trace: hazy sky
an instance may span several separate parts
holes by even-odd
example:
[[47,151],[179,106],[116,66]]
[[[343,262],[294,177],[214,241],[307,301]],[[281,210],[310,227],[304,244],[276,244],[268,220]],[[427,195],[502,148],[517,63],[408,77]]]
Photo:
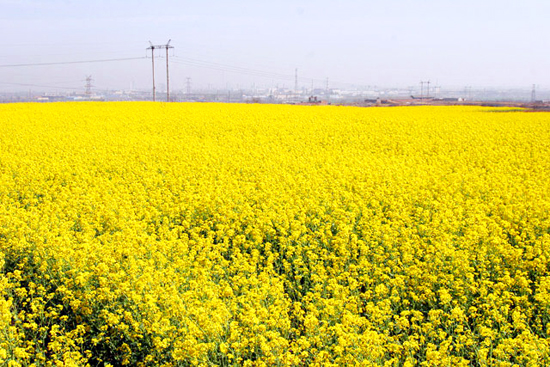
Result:
[[[174,48],[170,53],[171,85],[173,89],[186,88],[186,78],[191,77],[192,88],[209,86],[213,88],[282,85],[293,87],[294,69],[298,68],[299,86],[323,86],[326,77],[330,83],[342,82],[385,87],[419,86],[420,80],[428,80],[443,87],[515,87],[528,88],[535,83],[542,89],[550,87],[550,1],[436,0],[415,1],[395,0],[355,0],[199,1],[43,0],[0,0],[0,92],[18,88],[39,90],[39,86],[83,88],[85,76],[91,74],[96,88],[148,88],[151,83],[151,60],[145,58],[149,40],[156,44],[166,43],[171,38]],[[83,61],[134,57],[141,59],[101,63],[6,67],[15,64]],[[158,89],[163,87],[165,75],[165,59],[158,58],[156,73]]]

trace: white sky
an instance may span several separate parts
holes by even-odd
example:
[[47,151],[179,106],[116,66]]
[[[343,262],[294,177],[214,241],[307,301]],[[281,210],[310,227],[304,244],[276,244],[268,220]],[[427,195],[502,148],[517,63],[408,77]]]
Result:
[[[423,1],[387,0],[352,0],[202,1],[43,0],[0,0],[0,92],[15,89],[40,89],[38,85],[83,88],[85,76],[91,74],[97,88],[149,88],[151,81],[151,59],[144,59],[101,63],[19,67],[5,67],[14,64],[60,62],[120,58],[145,57],[149,40],[158,45],[172,39],[173,51],[170,55],[171,89],[185,88],[186,77],[190,77],[193,88],[212,86],[212,88],[282,85],[293,87],[294,68],[298,68],[300,86],[310,87],[312,77],[316,86],[322,87],[327,76],[331,84],[337,81],[383,87],[418,87],[420,80],[428,80],[443,87],[512,87],[529,88],[533,83],[542,89],[550,87],[550,2],[543,0],[504,1],[486,0],[427,0]],[[165,76],[165,59],[157,59],[157,88],[162,89]]]

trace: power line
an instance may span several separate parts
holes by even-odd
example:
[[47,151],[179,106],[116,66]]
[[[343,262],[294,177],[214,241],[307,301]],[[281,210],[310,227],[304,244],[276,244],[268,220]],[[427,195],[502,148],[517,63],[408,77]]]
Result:
[[[178,64],[182,64],[192,66],[216,70],[242,74],[259,77],[282,80],[295,80],[297,75],[285,74],[275,72],[267,71],[232,65],[223,64],[214,62],[188,58],[182,58],[175,56],[176,60],[172,61]],[[71,61],[57,62],[35,63],[7,64],[0,65],[0,68],[21,67],[46,66],[94,63],[139,60],[146,58],[147,57],[133,57],[129,58],[123,58],[101,59],[89,60]],[[359,86],[356,84],[344,82],[333,81],[333,84],[342,85],[348,85]],[[156,48],[166,48],[166,51],[173,46],[165,45],[153,46]],[[308,79],[320,83],[325,82],[325,79],[307,78]],[[167,87],[169,84],[169,78],[167,72]],[[153,50],[151,47],[149,49]],[[167,94],[169,93],[167,89]]]
[[[1,82],[0,80],[0,85],[13,85],[18,86],[31,87],[48,88],[62,90],[77,90],[81,91],[83,87],[74,87],[53,85],[39,84],[27,83],[23,83]],[[102,88],[94,88],[95,91],[102,92],[108,92],[113,90],[114,89]]]
[[23,86],[36,87],[46,88],[61,89],[65,89],[80,90],[83,88],[79,87],[72,87],[62,86],[42,85],[38,84],[22,83],[1,82],[0,82],[0,84],[9,85]]
[[192,63],[203,64],[215,67],[226,68],[250,72],[265,74],[282,76],[286,78],[293,77],[288,74],[282,74],[274,72],[262,70],[253,69],[246,67],[224,64],[208,61],[189,58],[179,58],[184,62],[188,62]]
[[[213,62],[189,58],[175,57],[174,63],[179,64],[210,69],[215,70],[241,74],[259,77],[281,80],[295,81],[296,77],[296,71],[294,75],[290,74],[285,74],[250,68]],[[341,85],[368,88],[366,85],[333,80],[332,85]],[[305,76],[306,77],[302,77],[325,85],[327,79],[313,78]]]
[[254,76],[277,79],[291,80],[295,79],[293,75],[285,74],[281,74],[277,73],[246,68],[235,66],[220,64],[206,61],[189,59],[177,58],[179,59],[174,61],[175,63],[217,70],[243,74]]
[[144,59],[144,57],[135,57],[131,58],[125,58],[109,59],[91,60],[75,61],[59,62],[37,63],[15,64],[8,64],[0,65],[1,68],[14,67],[20,67],[41,66],[62,65],[75,64],[92,63],[107,62],[122,61],[133,60]]
[[[221,71],[279,80],[294,80],[296,90],[297,74],[296,69],[294,75],[255,69],[239,66],[223,64],[209,61],[187,58],[183,58],[175,56],[176,60],[172,61],[177,64],[204,68]],[[102,59],[58,62],[32,63],[8,64],[0,64],[0,68],[21,67],[46,66],[63,65],[110,62],[136,60],[140,60],[148,57],[131,57],[129,58],[122,58]],[[174,48],[167,43],[166,45],[152,45],[148,48],[154,53],[154,48],[161,49],[166,49],[167,55],[167,98],[169,98],[169,85],[168,62],[168,48]],[[363,85],[332,80],[332,85],[345,85],[357,87],[366,87]],[[319,79],[317,78],[303,77],[319,83],[325,83],[327,79]],[[154,57],[152,57],[153,61],[154,64]]]
[[[223,64],[207,61],[195,59],[187,58],[181,58],[176,56],[177,60],[174,62],[191,66],[201,67],[216,70],[225,71],[249,75],[276,79],[283,80],[295,80],[296,74],[283,74],[269,71],[254,69],[238,66]],[[306,78],[310,80],[315,80],[319,82],[324,82],[324,79]],[[347,84],[345,83],[339,83],[342,84]]]

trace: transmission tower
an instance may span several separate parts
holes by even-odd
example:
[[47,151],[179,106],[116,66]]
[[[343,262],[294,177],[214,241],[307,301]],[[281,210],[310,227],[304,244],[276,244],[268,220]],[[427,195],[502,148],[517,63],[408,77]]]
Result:
[[465,88],[465,92],[467,100],[471,100],[471,91],[472,87],[470,86],[466,86]]
[[426,98],[429,98],[430,81],[429,80],[427,81],[420,81],[420,83],[421,91],[420,89],[421,95],[421,101],[423,101],[424,97],[424,86],[426,83],[427,89]]
[[166,49],[166,61],[167,93],[167,102],[171,101],[170,100],[169,83],[169,49],[174,47],[170,45],[170,40],[164,45],[153,45],[149,40],[150,46],[146,50],[151,50],[152,58],[152,65],[153,87],[153,101],[156,101],[156,95],[155,78],[154,55],[154,49]]
[[92,93],[91,91],[92,85],[92,80],[93,80],[91,75],[87,75],[89,76],[86,76],[85,95],[88,97],[90,97]]
[[295,72],[295,87],[294,85],[295,94],[297,94],[298,90],[298,70],[296,67]]
[[535,103],[536,99],[536,86],[534,83],[532,86],[531,98],[531,102],[534,103]]
[[192,78],[188,77],[186,79],[186,85],[187,95],[189,96],[191,93],[191,79]]
[[434,87],[435,91],[434,93],[434,97],[437,98],[440,96],[441,88],[441,86],[437,85],[435,86]]
[[427,98],[429,98],[430,86],[430,81],[427,81]]

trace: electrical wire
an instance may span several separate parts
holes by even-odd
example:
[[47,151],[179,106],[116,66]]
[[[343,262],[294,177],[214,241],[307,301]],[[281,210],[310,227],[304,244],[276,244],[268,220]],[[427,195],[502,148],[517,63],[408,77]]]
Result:
[[56,89],[67,89],[80,90],[84,88],[80,87],[74,87],[60,86],[44,85],[25,83],[16,83],[4,82],[0,82],[0,84],[5,85],[27,86],[32,87],[51,88]]
[[131,58],[125,58],[107,59],[91,60],[75,61],[57,62],[37,63],[15,64],[8,64],[0,65],[0,68],[17,67],[43,66],[60,65],[76,64],[91,63],[109,62],[120,61],[136,60],[141,59],[145,59],[145,57],[135,57]]
[[261,77],[276,79],[289,80],[293,80],[294,77],[292,75],[288,75],[271,72],[252,69],[235,66],[221,64],[199,60],[195,60],[186,58],[185,59],[179,58],[173,63],[205,68],[214,70],[230,72],[254,76]]
[[[185,65],[206,68],[214,70],[236,73],[280,80],[294,80],[296,76],[288,74],[284,74],[254,69],[231,65],[224,64],[189,58],[174,56],[174,62]],[[342,85],[357,87],[367,87],[357,83],[353,83],[338,81],[331,81],[331,84],[336,85]],[[327,79],[322,79],[306,77],[300,77],[301,80],[313,81],[319,83],[325,83]]]
[[[172,61],[176,64],[191,66],[226,72],[242,74],[257,77],[279,80],[291,81],[295,79],[295,75],[281,73],[255,69],[239,66],[231,65],[208,61],[184,57],[173,56]],[[149,58],[147,57],[133,57],[129,58],[118,58],[74,61],[35,63],[11,64],[0,64],[0,68],[28,67],[39,66],[67,65],[76,64],[110,62],[136,60],[141,60]],[[331,81],[331,85],[345,85],[357,87],[365,87],[355,83],[335,81]],[[319,83],[325,83],[326,79],[311,78],[301,76],[301,80],[313,81]],[[12,83],[14,85],[34,86],[47,87],[45,86],[28,84],[28,85]],[[79,89],[77,88],[66,88],[69,89]],[[8,83],[1,83],[4,84],[10,84]]]
[[[0,85],[12,85],[30,87],[51,88],[51,89],[72,90],[78,90],[80,91],[84,89],[83,87],[77,87],[61,86],[47,85],[41,84],[23,83],[1,82],[0,81]],[[104,88],[94,87],[94,91],[97,92],[102,92],[106,93],[111,91],[114,89],[108,89]]]

